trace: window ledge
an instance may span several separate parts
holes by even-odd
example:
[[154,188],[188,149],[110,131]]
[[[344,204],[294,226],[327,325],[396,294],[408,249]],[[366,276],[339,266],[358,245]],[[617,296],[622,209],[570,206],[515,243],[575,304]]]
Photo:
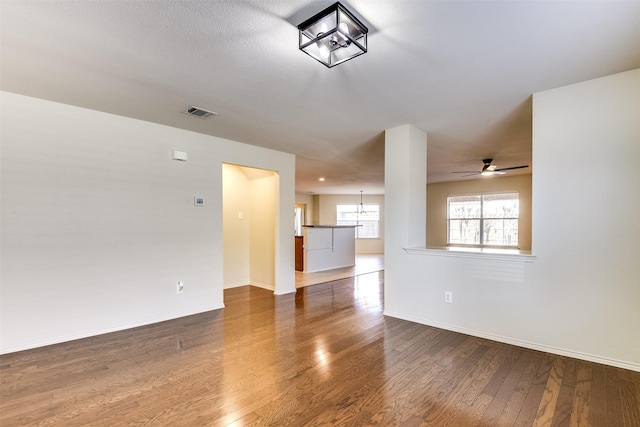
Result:
[[460,247],[439,247],[427,248],[416,247],[412,248],[404,248],[404,251],[409,254],[418,255],[441,256],[459,258],[469,258],[526,262],[535,262],[536,256],[529,251],[522,251],[515,249],[470,248]]

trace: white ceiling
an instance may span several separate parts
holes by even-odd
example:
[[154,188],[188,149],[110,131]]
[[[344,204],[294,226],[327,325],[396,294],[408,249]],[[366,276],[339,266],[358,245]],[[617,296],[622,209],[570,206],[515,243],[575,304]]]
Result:
[[[454,170],[480,170],[482,158],[491,157],[499,168],[531,163],[531,97],[532,93],[640,67],[640,1],[557,2],[547,1],[466,1],[355,0],[344,3],[370,27],[368,53],[329,70],[297,49],[297,25],[334,1],[289,0],[163,1],[0,1],[1,28],[1,89],[181,128],[292,153],[297,155],[296,189],[301,192],[332,193],[383,193],[384,130],[409,123],[428,132],[428,182],[459,180]],[[218,116],[203,120],[180,113],[192,105],[219,112]],[[510,173],[531,173],[531,167]]]

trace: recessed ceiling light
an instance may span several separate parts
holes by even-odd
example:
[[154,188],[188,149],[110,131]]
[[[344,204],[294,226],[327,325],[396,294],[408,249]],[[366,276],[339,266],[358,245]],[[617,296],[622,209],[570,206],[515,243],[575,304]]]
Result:
[[319,181],[324,182],[325,180],[325,178],[324,177],[320,177],[319,180]]

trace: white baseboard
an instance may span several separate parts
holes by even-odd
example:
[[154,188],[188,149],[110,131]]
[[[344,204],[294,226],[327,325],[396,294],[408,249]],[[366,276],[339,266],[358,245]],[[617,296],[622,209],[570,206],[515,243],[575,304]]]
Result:
[[239,283],[235,283],[227,284],[223,285],[223,289],[228,289],[235,288],[239,287],[246,286],[250,285],[250,283],[244,282],[237,282]]
[[271,286],[257,282],[250,282],[249,285],[252,286],[258,287],[267,290],[274,291],[274,287],[272,286]]
[[0,349],[0,354],[7,354],[57,344],[106,334],[153,324],[212,311],[224,308],[224,304],[220,305],[222,306],[209,308],[204,310],[182,315],[150,319],[132,324],[101,330],[92,331],[87,333],[74,335],[62,336],[18,346]]
[[573,358],[625,369],[640,372],[640,364],[613,359],[545,345],[502,336],[466,328],[459,327],[426,319],[412,317],[399,314],[384,310],[383,315],[409,321],[416,323],[477,337],[530,349]]

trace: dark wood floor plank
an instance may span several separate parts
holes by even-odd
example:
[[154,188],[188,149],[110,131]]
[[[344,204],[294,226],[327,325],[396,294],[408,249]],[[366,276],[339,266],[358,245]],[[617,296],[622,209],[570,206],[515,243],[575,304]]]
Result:
[[569,425],[571,418],[575,395],[577,391],[576,385],[577,383],[577,372],[576,361],[573,359],[568,359],[564,365],[560,388],[555,405],[551,426],[556,427]]
[[[514,425],[523,427],[533,425],[535,426],[542,409],[544,426],[546,424],[548,414],[552,420],[553,412],[547,414],[547,409],[553,410],[559,392],[559,388],[562,378],[562,371],[565,361],[564,359],[550,356],[543,357],[543,359],[530,385],[527,395]],[[550,397],[546,392],[551,389]],[[529,422],[533,419],[533,423]]]
[[449,396],[448,409],[446,416],[447,421],[443,422],[443,425],[454,427],[462,425],[469,426],[473,426],[478,423],[474,420],[479,420],[493,398],[482,392],[491,380],[494,377],[504,353],[494,346],[489,346],[488,350],[478,362],[475,367],[456,388],[456,393],[453,393]]
[[[530,390],[536,378],[536,374],[543,362],[546,358],[538,354],[531,354],[530,358],[526,359],[526,363],[517,374],[519,374],[517,382],[511,394],[506,397],[507,401],[502,412],[499,417],[497,424],[504,426],[514,426],[519,415],[525,403]],[[531,424],[535,418],[535,414],[531,418]]]
[[577,362],[576,382],[572,405],[570,424],[571,426],[588,427],[589,413],[591,409],[591,393],[593,381],[592,364],[585,362]]
[[592,384],[590,388],[590,408],[591,408],[588,419],[588,427],[614,427],[608,421],[606,401],[606,386],[605,367],[602,365],[591,363],[592,377]]
[[606,397],[607,419],[609,425],[614,426],[622,426],[623,424],[622,412],[623,410],[620,390],[621,386],[618,375],[617,369],[613,368],[614,369],[605,369],[605,382],[604,386],[606,391]]
[[498,392],[501,388],[512,369],[519,359],[522,352],[522,349],[506,345],[498,348],[500,349],[495,359],[491,363],[495,365],[495,370],[490,380],[485,387],[482,392],[492,398],[495,397]]
[[270,291],[248,286],[225,290],[224,309],[151,325],[27,351],[0,356],[0,425],[5,426],[164,426],[169,425],[192,426],[339,426],[513,426],[517,425],[640,426],[640,373],[551,355],[383,316],[383,273],[375,273],[366,278],[346,279],[299,289],[296,294],[275,296]]
[[624,426],[640,426],[640,384],[634,380],[635,376],[630,374],[630,372],[620,369],[618,369],[619,382],[620,386],[620,401],[621,405],[624,409],[621,413],[623,423],[621,424]]
[[454,408],[456,403],[464,393],[471,385],[473,381],[479,378],[479,373],[476,369],[483,361],[487,362],[484,357],[490,348],[479,340],[473,340],[475,347],[472,353],[460,363],[454,362],[454,370],[449,372],[446,382],[438,385],[437,390],[438,404],[430,411],[425,415],[425,421],[430,424],[443,425],[449,424],[454,414]]
[[[494,395],[489,395],[491,399],[490,403],[483,414],[482,421],[479,425],[487,425],[491,426],[508,425],[499,423],[502,420],[506,420],[509,413],[513,414],[513,420],[517,415],[518,403],[513,403],[515,400],[517,387],[527,367],[532,366],[532,352],[527,351],[520,349],[514,349],[517,353],[517,359],[497,391]],[[511,410],[506,409],[508,404],[512,408],[515,408]]]

